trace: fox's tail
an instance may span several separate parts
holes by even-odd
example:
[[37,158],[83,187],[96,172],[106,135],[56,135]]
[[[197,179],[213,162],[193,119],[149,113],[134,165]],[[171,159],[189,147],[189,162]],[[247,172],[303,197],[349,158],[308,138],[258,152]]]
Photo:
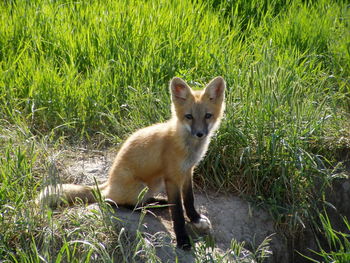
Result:
[[97,186],[99,187],[94,186],[90,186],[70,184],[64,184],[50,185],[44,188],[40,193],[36,200],[36,204],[39,205],[47,206],[51,208],[55,208],[60,205],[67,204],[72,204],[79,200],[86,203],[93,203],[97,202],[96,198],[93,192],[97,190],[102,192],[107,185],[106,183]]

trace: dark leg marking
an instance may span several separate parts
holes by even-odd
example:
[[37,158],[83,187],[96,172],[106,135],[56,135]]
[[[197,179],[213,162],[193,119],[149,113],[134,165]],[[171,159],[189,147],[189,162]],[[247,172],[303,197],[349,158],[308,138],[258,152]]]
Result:
[[181,193],[178,187],[174,184],[170,182],[169,181],[166,185],[168,197],[168,199],[170,206],[172,218],[174,226],[174,231],[176,236],[177,242],[177,246],[185,250],[187,250],[191,249],[191,245],[189,237],[185,228],[185,220],[183,212],[181,196]]
[[191,221],[196,223],[199,222],[200,218],[201,218],[199,213],[196,210],[194,206],[194,196],[193,191],[192,180],[190,177],[185,184],[183,188],[183,192],[184,204],[187,216],[188,216]]

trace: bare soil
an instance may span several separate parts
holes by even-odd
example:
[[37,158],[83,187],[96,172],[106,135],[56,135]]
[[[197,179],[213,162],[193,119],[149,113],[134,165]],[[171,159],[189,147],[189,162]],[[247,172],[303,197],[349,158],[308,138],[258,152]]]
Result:
[[[212,252],[215,253],[224,254],[231,246],[231,241],[244,242],[246,250],[242,251],[247,257],[248,262],[254,262],[254,252],[263,241],[267,238],[272,239],[269,243],[271,254],[267,259],[267,262],[290,262],[291,255],[288,251],[288,242],[282,235],[277,233],[274,222],[270,215],[265,211],[255,207],[248,202],[236,196],[229,194],[220,194],[212,192],[205,192],[195,189],[195,204],[199,211],[210,219],[212,226],[210,233],[199,233],[215,241],[215,247]],[[115,212],[125,228],[131,233],[136,233],[137,230],[141,231],[146,239],[157,248],[157,254],[162,260],[162,262],[175,262],[175,256],[176,254],[181,262],[195,262],[195,257],[193,253],[174,248],[174,234],[171,219],[167,208],[159,208],[148,211],[144,217],[140,211],[134,211],[123,208],[118,208]],[[99,183],[103,182],[107,179],[108,171],[115,155],[115,151],[88,151],[81,148],[79,151],[66,153],[60,162],[59,173],[61,182],[66,183],[84,184],[89,185],[95,184],[95,180]],[[198,238],[197,232],[191,230],[190,224],[187,225],[194,239]],[[96,209],[98,205],[92,204],[90,209]]]

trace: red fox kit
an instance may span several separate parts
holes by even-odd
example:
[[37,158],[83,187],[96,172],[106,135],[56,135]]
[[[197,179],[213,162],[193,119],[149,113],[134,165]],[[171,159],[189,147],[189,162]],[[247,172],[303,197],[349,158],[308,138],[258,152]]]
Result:
[[[218,127],[224,111],[224,92],[226,84],[222,77],[216,77],[208,84],[204,90],[198,91],[192,90],[183,79],[175,77],[170,81],[170,89],[172,101],[172,117],[169,121],[138,130],[126,140],[118,153],[110,170],[107,182],[98,186],[104,198],[112,200],[119,205],[136,205],[141,191],[147,186],[151,193],[156,191],[159,185],[164,183],[166,190],[170,207],[178,246],[185,249],[191,249],[190,241],[185,228],[185,221],[183,211],[183,205],[189,219],[196,227],[206,229],[211,227],[209,219],[197,212],[194,206],[194,199],[192,185],[192,175],[194,168],[206,153],[211,136]],[[56,205],[51,202],[57,202],[54,192],[58,190],[59,196],[71,203],[77,198],[91,202],[96,202],[92,192],[95,187],[69,184],[64,184],[56,187],[50,186],[42,191],[36,202],[50,202],[50,206]]]

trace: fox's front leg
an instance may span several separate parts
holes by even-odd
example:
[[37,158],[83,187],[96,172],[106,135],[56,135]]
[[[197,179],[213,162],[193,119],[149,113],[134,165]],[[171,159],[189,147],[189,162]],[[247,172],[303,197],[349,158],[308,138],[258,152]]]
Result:
[[196,210],[194,206],[194,197],[193,193],[192,176],[192,172],[186,179],[186,180],[183,187],[183,194],[184,204],[186,211],[188,217],[196,228],[202,231],[206,231],[210,229],[211,228],[211,224],[209,220],[206,216],[199,214]]
[[173,182],[172,180],[165,180],[165,184],[168,197],[168,202],[170,206],[173,223],[177,242],[177,246],[188,251],[191,247],[190,240],[185,227],[185,222],[182,205],[181,192],[180,187],[177,182]]

